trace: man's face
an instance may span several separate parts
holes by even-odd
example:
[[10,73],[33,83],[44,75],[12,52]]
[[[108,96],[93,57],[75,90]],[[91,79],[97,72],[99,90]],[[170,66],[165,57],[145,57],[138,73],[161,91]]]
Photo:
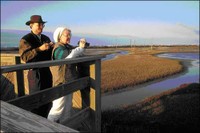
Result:
[[45,25],[43,24],[45,23],[34,23],[30,24],[30,26],[32,30],[33,33],[37,35],[41,34]]

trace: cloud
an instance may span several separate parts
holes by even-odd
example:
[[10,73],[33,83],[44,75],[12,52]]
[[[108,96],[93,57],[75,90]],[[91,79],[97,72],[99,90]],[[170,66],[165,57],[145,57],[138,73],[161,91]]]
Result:
[[127,36],[131,37],[148,39],[161,40],[173,40],[177,42],[178,43],[180,42],[185,43],[199,43],[199,31],[198,27],[196,28],[190,27],[186,25],[180,23],[172,24],[174,23],[156,22],[128,21],[119,21],[117,22],[113,22],[101,23],[93,25],[94,24],[73,26],[70,28],[72,28],[74,33],[80,33],[97,34],[101,34],[113,36]]

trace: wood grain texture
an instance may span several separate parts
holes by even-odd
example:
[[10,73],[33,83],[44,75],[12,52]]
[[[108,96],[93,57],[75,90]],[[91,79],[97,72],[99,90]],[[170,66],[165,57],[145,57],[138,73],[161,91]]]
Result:
[[34,114],[28,111],[24,110],[20,108],[10,104],[3,101],[1,101],[1,132],[79,132],[75,130],[70,128],[56,123],[48,120],[40,116]]
[[83,77],[85,78],[81,78],[58,86],[43,90],[27,96],[23,96],[13,100],[8,101],[8,103],[12,104],[27,110],[31,110],[49,102],[50,102],[56,99],[71,93],[75,92],[75,91],[83,89],[89,85],[89,77]]

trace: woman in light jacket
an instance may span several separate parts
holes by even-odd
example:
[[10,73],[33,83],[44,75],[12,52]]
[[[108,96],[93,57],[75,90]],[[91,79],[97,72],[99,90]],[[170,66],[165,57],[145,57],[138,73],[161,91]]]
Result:
[[[64,27],[59,27],[55,30],[54,35],[54,40],[56,43],[52,52],[52,59],[55,60],[71,58],[74,58],[83,55],[84,51],[85,43],[86,42],[85,39],[82,39],[81,38],[79,47],[75,48],[71,45],[70,46],[71,34],[71,30]],[[70,117],[72,109],[72,94],[67,94],[69,95],[64,96],[53,101],[53,104],[48,116],[48,119],[55,122],[62,123],[68,118]],[[67,64],[63,65],[57,66],[52,66],[51,69],[53,77],[53,86],[56,86],[73,80],[78,78],[78,73],[76,68],[76,64]]]

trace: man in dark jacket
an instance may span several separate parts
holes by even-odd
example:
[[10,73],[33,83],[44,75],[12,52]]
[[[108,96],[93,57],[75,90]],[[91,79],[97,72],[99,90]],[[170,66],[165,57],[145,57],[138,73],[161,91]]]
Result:
[[[41,34],[45,25],[43,24],[47,23],[43,21],[41,16],[39,15],[34,15],[30,17],[30,21],[26,21],[26,25],[30,26],[31,30],[31,32],[21,38],[19,46],[19,53],[22,60],[27,63],[51,60],[51,53],[53,48],[53,44],[49,38],[50,37],[44,36],[46,35]],[[48,66],[44,68],[35,68],[28,71],[28,76],[29,88],[30,92],[38,91],[41,90],[52,87],[52,75]],[[48,104],[43,105],[38,108],[31,111],[32,112],[44,117],[48,117],[47,116],[52,105],[52,103],[48,103]]]

